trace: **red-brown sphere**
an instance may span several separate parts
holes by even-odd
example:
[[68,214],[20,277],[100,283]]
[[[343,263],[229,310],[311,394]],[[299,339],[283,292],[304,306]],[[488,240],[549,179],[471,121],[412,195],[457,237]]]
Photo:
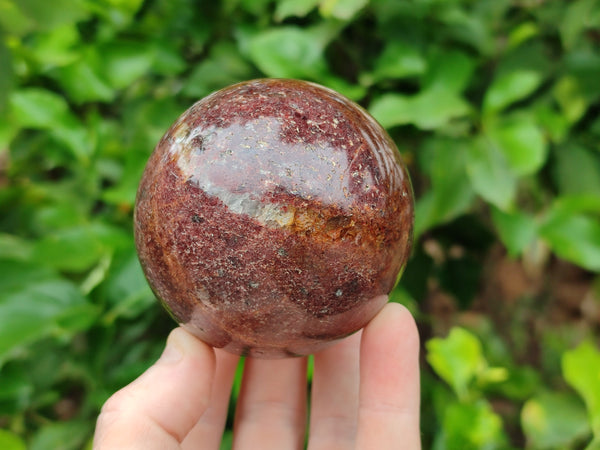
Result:
[[294,80],[260,79],[233,85],[203,98],[180,116],[159,142],[146,167],[138,191],[135,209],[135,239],[142,266],[154,293],[180,324],[209,344],[239,354],[268,358],[309,354],[364,327],[383,306],[410,254],[413,220],[413,197],[409,177],[394,143],[380,125],[359,106],[331,90],[312,83]]

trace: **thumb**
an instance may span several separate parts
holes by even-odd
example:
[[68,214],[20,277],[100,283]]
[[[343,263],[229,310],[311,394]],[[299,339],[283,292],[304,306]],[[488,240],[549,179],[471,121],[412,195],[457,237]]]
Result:
[[215,355],[213,349],[181,328],[171,331],[164,351],[158,361],[136,380],[116,393],[107,400],[98,418],[94,440],[94,449],[173,449],[177,448],[208,407],[215,370]]

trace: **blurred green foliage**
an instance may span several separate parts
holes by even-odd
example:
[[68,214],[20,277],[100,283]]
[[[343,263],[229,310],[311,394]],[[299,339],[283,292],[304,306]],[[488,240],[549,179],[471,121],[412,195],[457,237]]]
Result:
[[[98,409],[110,394],[133,379],[155,360],[173,323],[158,307],[138,265],[131,233],[132,208],[141,171],[156,142],[176,117],[195,100],[228,84],[260,76],[313,79],[361,103],[388,129],[408,163],[417,196],[414,256],[391,300],[407,303],[420,323],[424,345],[422,418],[424,448],[445,449],[600,449],[600,277],[600,1],[465,0],[105,0],[0,0],[0,449],[75,449],[89,446]],[[578,307],[552,322],[549,312],[561,311],[553,280],[562,276],[561,268],[579,273]],[[516,279],[510,278],[495,292],[498,266],[488,264],[500,248],[501,261],[529,273],[531,285],[511,300],[502,296]]]

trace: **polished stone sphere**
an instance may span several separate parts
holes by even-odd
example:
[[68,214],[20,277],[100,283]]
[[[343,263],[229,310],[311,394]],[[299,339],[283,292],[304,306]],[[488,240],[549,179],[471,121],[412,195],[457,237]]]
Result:
[[159,142],[147,164],[138,191],[135,209],[135,240],[141,264],[152,289],[177,322],[209,344],[239,354],[267,358],[307,355],[365,326],[384,305],[409,257],[414,217],[412,191],[408,173],[391,138],[367,112],[343,96],[317,84],[295,80],[260,79],[229,86],[200,100],[180,116]]

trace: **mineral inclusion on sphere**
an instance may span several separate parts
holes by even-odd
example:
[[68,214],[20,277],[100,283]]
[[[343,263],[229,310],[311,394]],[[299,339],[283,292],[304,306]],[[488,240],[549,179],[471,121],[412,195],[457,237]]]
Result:
[[139,187],[135,209],[135,239],[142,267],[153,291],[177,322],[212,346],[252,357],[273,358],[310,354],[366,325],[380,311],[409,257],[414,217],[412,191],[408,173],[393,142],[380,125],[360,107],[332,90],[308,82],[278,79],[260,79],[233,85],[207,96],[182,114],[162,138],[148,162]]

